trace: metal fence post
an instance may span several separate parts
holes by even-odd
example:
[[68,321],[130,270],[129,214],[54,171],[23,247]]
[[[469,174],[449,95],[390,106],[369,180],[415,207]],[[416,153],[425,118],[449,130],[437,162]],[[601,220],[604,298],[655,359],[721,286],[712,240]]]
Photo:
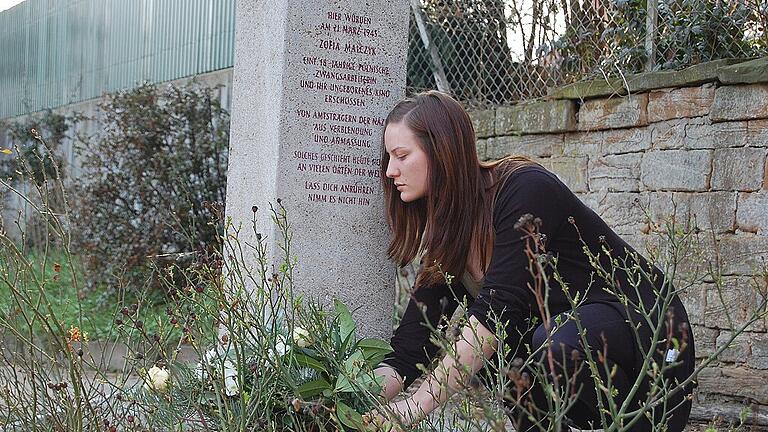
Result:
[[432,42],[426,27],[426,23],[422,14],[420,0],[411,0],[411,7],[420,35],[423,44],[425,48],[430,54],[432,70],[438,90],[448,93],[451,93],[449,82],[448,82],[442,62],[437,49]]
[[655,39],[657,27],[658,15],[658,0],[647,0],[646,32],[645,39],[645,48],[647,59],[645,66],[645,70],[648,72],[653,71],[656,65],[656,48]]

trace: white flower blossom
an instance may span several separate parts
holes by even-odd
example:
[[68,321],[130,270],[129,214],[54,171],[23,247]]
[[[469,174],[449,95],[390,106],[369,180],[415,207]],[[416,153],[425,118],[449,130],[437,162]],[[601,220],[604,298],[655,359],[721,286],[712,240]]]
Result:
[[311,345],[313,341],[311,339],[308,331],[303,328],[299,327],[294,327],[292,334],[293,343],[302,348],[306,348]]
[[204,354],[202,360],[196,365],[195,372],[197,378],[202,381],[208,378],[208,371],[212,370],[216,375],[216,371],[223,371],[225,394],[228,396],[234,396],[239,394],[238,377],[239,374],[235,363],[229,359],[226,353],[219,352],[216,347],[209,350]]
[[225,392],[227,396],[234,396],[239,393],[238,380],[238,372],[236,367],[234,363],[230,360],[225,360],[224,365],[224,376]]
[[158,367],[159,366],[154,366],[148,370],[145,377],[144,388],[146,390],[150,390],[163,391],[167,389],[170,376],[170,373],[167,369]]
[[280,356],[284,356],[287,351],[287,346],[284,342],[283,340],[278,340],[276,344],[275,345],[275,350],[277,355]]

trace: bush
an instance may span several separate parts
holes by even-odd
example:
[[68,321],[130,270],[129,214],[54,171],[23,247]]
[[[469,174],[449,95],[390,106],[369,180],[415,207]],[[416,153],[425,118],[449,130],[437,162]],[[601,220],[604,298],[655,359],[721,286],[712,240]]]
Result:
[[[16,188],[24,190],[36,188],[42,193],[26,195],[34,200],[26,203],[22,200],[15,200],[19,204],[15,206],[8,201],[8,189],[4,189],[0,195],[4,205],[11,205],[12,210],[20,212],[17,222],[23,225],[24,238],[19,238],[24,247],[33,251],[46,243],[44,222],[36,213],[27,211],[30,205],[41,206],[60,213],[64,207],[64,197],[60,189],[51,185],[66,175],[63,145],[70,131],[81,118],[77,116],[69,116],[58,114],[48,110],[41,114],[28,116],[21,120],[0,123],[6,129],[7,148],[3,148],[0,154],[0,177]],[[6,232],[12,229],[10,220],[3,219],[2,224]]]
[[75,206],[76,243],[84,257],[84,264],[91,284],[104,283],[114,285],[122,273],[126,275],[125,282],[131,291],[147,281],[150,286],[158,287],[157,278],[152,275],[152,269],[166,267],[171,261],[182,265],[192,261],[193,255],[208,254],[216,245],[216,227],[211,222],[223,206],[226,190],[227,151],[229,138],[229,115],[214,96],[214,89],[201,88],[194,85],[161,87],[145,84],[132,90],[110,95],[99,106],[99,133],[81,141],[77,151],[82,158],[82,181],[74,188],[78,201]]
[[[57,180],[65,165],[61,153],[63,141],[68,137],[68,133],[79,120],[79,116],[66,116],[48,110],[40,115],[32,115],[20,121],[11,121],[4,125],[6,129],[9,142],[8,148],[3,150],[3,155],[0,159],[0,177],[14,181],[19,181],[25,169],[20,165],[27,164],[33,181],[38,185],[47,180]],[[51,152],[46,152],[45,145],[50,148]],[[42,137],[44,141],[37,139],[35,135]]]

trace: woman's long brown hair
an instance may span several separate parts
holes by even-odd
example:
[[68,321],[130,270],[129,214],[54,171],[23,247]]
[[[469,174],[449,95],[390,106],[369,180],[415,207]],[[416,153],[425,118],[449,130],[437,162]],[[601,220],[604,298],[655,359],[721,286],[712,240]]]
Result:
[[390,158],[382,142],[380,176],[384,192],[387,221],[394,235],[388,249],[389,257],[400,266],[410,263],[420,252],[424,252],[421,269],[416,280],[416,288],[444,283],[445,279],[441,272],[460,277],[465,271],[470,252],[478,255],[484,274],[489,263],[489,245],[493,245],[493,207],[497,189],[515,169],[535,163],[529,159],[521,157],[509,157],[493,162],[480,162],[477,156],[475,132],[470,117],[460,104],[448,95],[437,91],[429,91],[401,101],[390,112],[385,122],[385,127],[390,124],[404,122],[415,135],[428,159],[428,178],[426,196],[408,204],[401,200],[392,180],[385,175]]

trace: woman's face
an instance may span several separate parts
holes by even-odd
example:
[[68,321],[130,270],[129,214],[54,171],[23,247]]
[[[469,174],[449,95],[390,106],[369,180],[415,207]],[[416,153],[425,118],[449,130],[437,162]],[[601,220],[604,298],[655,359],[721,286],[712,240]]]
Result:
[[428,183],[428,159],[426,154],[422,149],[415,134],[402,122],[387,124],[384,135],[384,144],[389,157],[386,173],[387,177],[393,180],[395,186],[400,193],[400,197],[403,202],[410,202],[420,199],[426,195]]

